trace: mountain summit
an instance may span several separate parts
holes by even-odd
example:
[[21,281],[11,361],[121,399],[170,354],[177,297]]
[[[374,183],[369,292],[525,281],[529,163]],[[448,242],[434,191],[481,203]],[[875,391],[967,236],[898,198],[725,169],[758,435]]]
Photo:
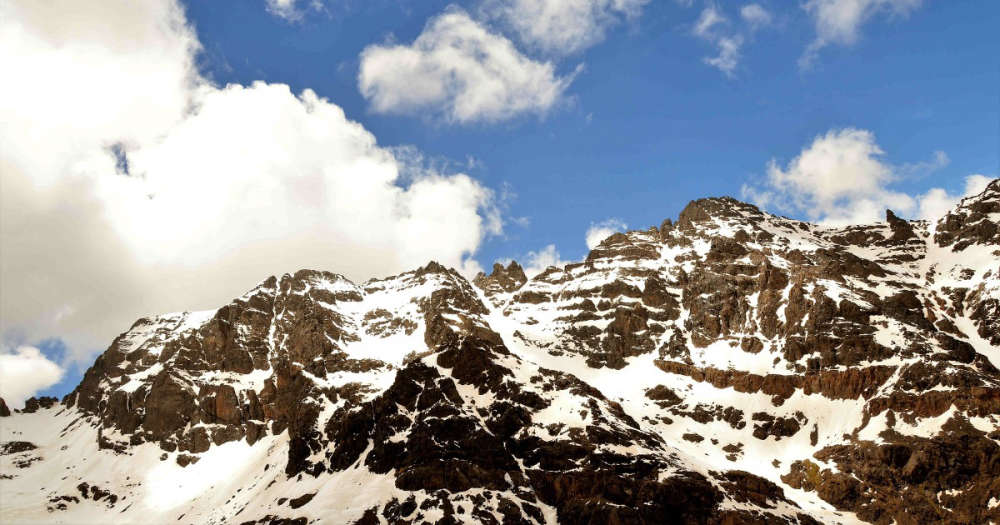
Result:
[[396,276],[355,283],[338,274],[309,270],[269,278],[217,310],[143,318],[114,340],[65,399],[31,399],[22,410],[0,410],[0,520],[4,522],[112,523],[985,523],[1000,518],[1000,182],[995,179],[981,195],[965,199],[938,222],[906,221],[887,210],[885,223],[835,228],[782,218],[729,198],[697,200],[659,227],[611,235],[580,262],[551,268],[530,279],[515,261],[469,280],[436,262]]

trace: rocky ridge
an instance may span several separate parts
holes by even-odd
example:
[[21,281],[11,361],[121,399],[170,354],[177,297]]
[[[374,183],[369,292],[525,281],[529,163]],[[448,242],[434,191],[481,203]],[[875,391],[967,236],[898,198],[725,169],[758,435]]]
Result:
[[35,399],[0,422],[0,516],[6,522],[162,521],[207,523],[416,522],[525,523],[984,523],[1000,517],[1000,183],[994,180],[982,194],[966,199],[937,223],[901,220],[889,210],[883,223],[834,229],[779,217],[729,198],[697,200],[658,227],[611,235],[581,261],[528,278],[515,261],[469,280],[436,263],[396,276],[356,284],[338,274],[307,270],[268,279],[218,310],[142,318],[114,341],[65,400]]

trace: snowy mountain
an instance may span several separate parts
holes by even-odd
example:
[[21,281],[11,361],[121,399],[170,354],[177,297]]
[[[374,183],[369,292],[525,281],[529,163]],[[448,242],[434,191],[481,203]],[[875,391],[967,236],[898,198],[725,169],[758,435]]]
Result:
[[0,519],[5,523],[925,523],[1000,523],[1000,183],[999,179],[934,223],[901,220],[888,211],[885,223],[834,229],[782,218],[729,198],[697,200],[659,227],[611,235],[579,263],[549,269],[529,280],[516,261],[470,281],[435,263],[400,275],[356,284],[337,274],[307,270],[268,279],[220,309],[140,319],[102,354],[65,399],[39,398],[0,420]]

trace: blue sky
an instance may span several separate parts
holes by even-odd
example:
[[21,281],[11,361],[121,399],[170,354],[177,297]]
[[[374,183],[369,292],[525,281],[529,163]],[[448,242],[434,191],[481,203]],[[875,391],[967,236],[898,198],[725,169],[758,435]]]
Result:
[[8,399],[34,392],[65,395],[114,336],[143,315],[218,307],[270,274],[317,266],[360,279],[405,271],[433,258],[471,273],[512,257],[533,268],[584,258],[589,245],[617,228],[640,229],[676,216],[688,201],[707,196],[733,195],[788,216],[837,224],[879,220],[887,206],[910,218],[932,218],[1000,172],[1000,70],[996,57],[1000,4],[993,2],[897,0],[834,0],[733,2],[618,0],[475,0],[471,2],[319,0],[204,2],[98,0],[84,7],[19,1],[0,7],[0,32],[11,42],[0,53],[9,75],[0,106],[3,173],[0,363]]
[[[852,127],[870,130],[893,164],[926,162],[938,151],[946,152],[950,163],[936,171],[899,180],[893,187],[915,195],[937,185],[959,193],[969,173],[996,174],[998,163],[998,74],[995,33],[1000,5],[986,2],[928,2],[904,16],[876,15],[861,27],[859,40],[852,45],[824,48],[811,69],[801,70],[797,61],[817,33],[807,12],[788,2],[761,3],[775,18],[773,25],[756,31],[731,79],[701,60],[714,52],[711,44],[691,34],[704,4],[684,5],[668,1],[646,4],[638,18],[613,26],[606,39],[581,53],[555,61],[563,75],[585,65],[566,92],[571,102],[541,118],[532,115],[497,124],[450,125],[428,118],[378,114],[370,111],[357,86],[358,55],[366,46],[389,39],[408,44],[420,33],[428,19],[443,11],[450,2],[377,2],[327,5],[324,13],[309,12],[293,24],[253,4],[197,3],[187,5],[206,50],[203,64],[217,82],[248,82],[259,79],[289,84],[295,91],[308,87],[344,108],[349,118],[360,121],[385,145],[413,144],[427,154],[462,161],[471,156],[478,164],[468,171],[495,189],[507,184],[516,197],[508,202],[510,216],[529,218],[529,226],[508,225],[504,235],[488,239],[477,258],[485,265],[498,258],[517,257],[553,242],[565,258],[578,259],[587,253],[582,232],[590,223],[613,217],[639,229],[675,216],[689,200],[707,196],[740,195],[741,184],[763,176],[769,160],[789,161],[816,136],[834,128]],[[740,3],[717,3],[719,10],[738,28]]]

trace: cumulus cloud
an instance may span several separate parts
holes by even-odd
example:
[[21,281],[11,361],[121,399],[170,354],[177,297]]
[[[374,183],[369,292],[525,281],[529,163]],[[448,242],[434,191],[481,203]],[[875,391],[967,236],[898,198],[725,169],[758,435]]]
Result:
[[483,8],[489,18],[499,20],[514,32],[522,42],[547,54],[556,55],[570,55],[583,50],[603,40],[608,29],[626,19],[637,19],[648,0],[487,0]]
[[538,251],[532,251],[527,254],[523,267],[526,275],[531,278],[541,273],[548,268],[552,266],[561,267],[569,263],[569,261],[562,260],[558,251],[554,244],[550,244]]
[[0,352],[0,397],[12,408],[19,408],[23,406],[24,401],[33,396],[38,392],[59,382],[63,374],[62,368],[47,358],[39,349],[29,346],[21,346],[12,350]]
[[363,49],[358,79],[359,89],[374,111],[381,113],[412,114],[430,113],[455,123],[496,122],[527,114],[544,115],[562,100],[565,91],[573,79],[573,75],[558,76],[552,63],[533,60],[523,54],[504,36],[491,32],[461,9],[453,7],[429,21],[421,34],[409,45],[373,45]]
[[587,247],[592,250],[598,246],[604,239],[617,232],[625,231],[627,228],[627,224],[616,218],[611,218],[600,222],[591,224],[586,233],[585,238]]
[[[876,142],[874,134],[866,130],[846,128],[831,130],[819,136],[783,168],[774,158],[768,163],[766,181],[763,188],[744,184],[742,195],[760,205],[803,214],[811,220],[833,225],[871,223],[884,219],[884,209],[891,209],[902,215],[920,218],[933,218],[947,210],[959,197],[951,196],[941,189],[933,189],[923,196],[914,196],[890,189],[890,185],[899,179],[899,169],[886,161],[884,152]],[[967,190],[985,186],[979,174],[968,178]],[[941,163],[942,154],[938,152],[930,163]]]
[[858,40],[861,28],[865,23],[878,14],[887,14],[891,16],[906,16],[921,5],[922,0],[809,0],[801,6],[813,20],[817,34],[815,40],[809,45],[799,61],[800,67],[810,67],[821,49],[831,44],[852,45]]
[[501,233],[502,224],[492,191],[467,175],[411,165],[413,157],[379,145],[371,133],[346,117],[341,108],[309,90],[296,94],[283,85],[261,83],[216,87],[200,76],[194,65],[199,43],[179,4],[172,0],[107,2],[7,2],[0,4],[0,63],[5,64],[5,80],[0,87],[0,236],[0,331],[7,345],[61,336],[70,346],[70,361],[86,362],[138,316],[219,306],[267,276],[306,267],[329,269],[357,280],[400,272],[434,259],[472,274],[479,269],[472,257],[486,235]]

